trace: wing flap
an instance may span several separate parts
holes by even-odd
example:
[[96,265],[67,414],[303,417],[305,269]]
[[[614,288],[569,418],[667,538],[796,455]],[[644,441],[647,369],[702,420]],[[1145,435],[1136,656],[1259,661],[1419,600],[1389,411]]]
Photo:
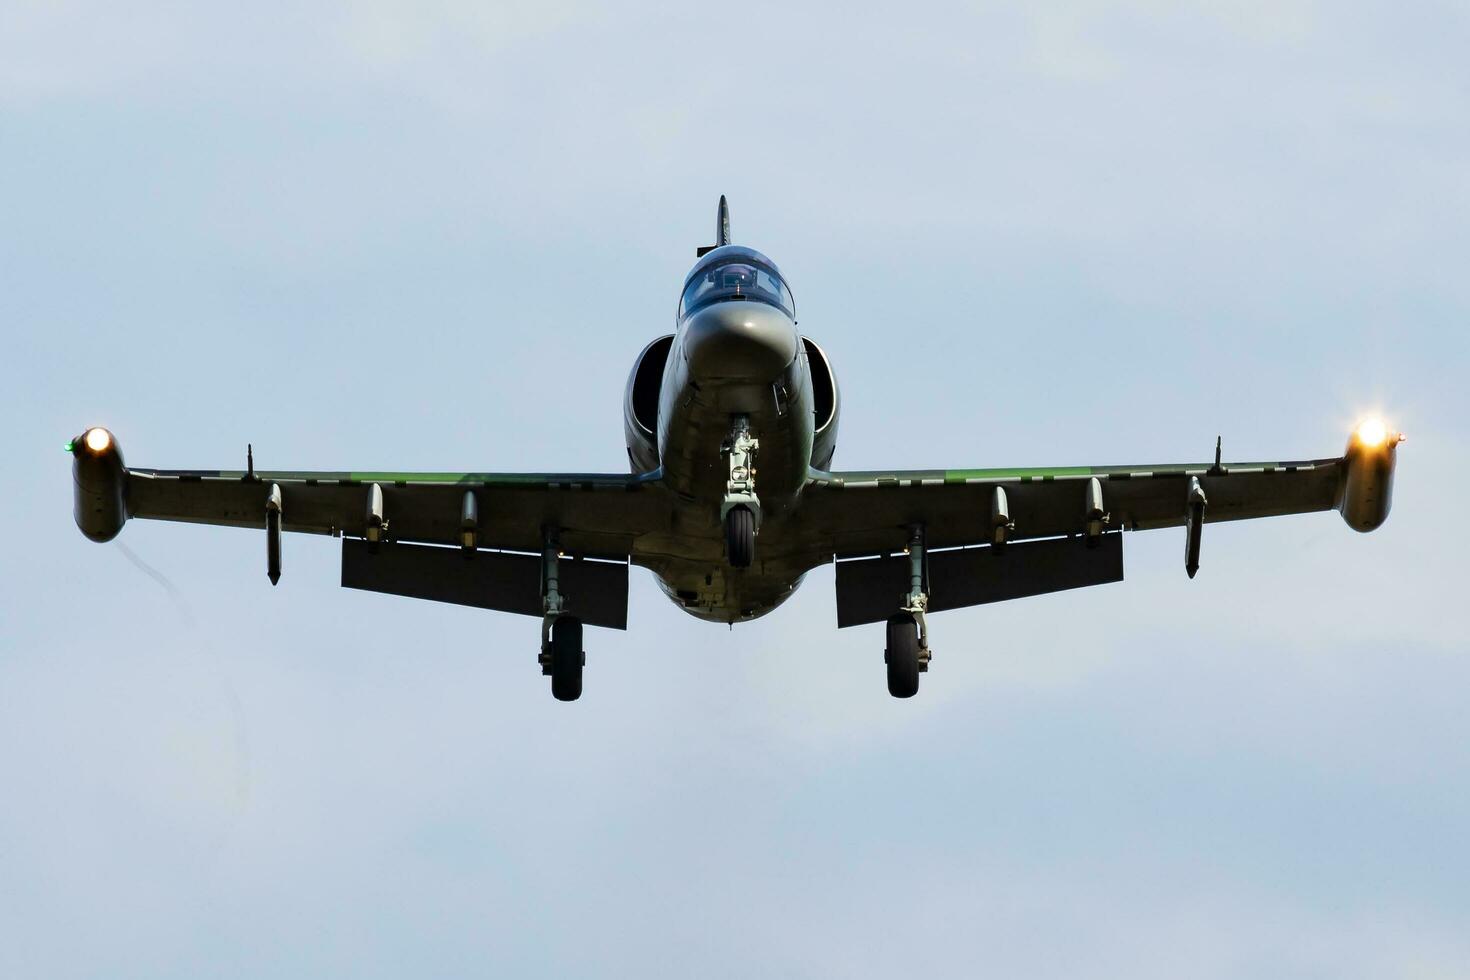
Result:
[[[927,557],[927,586],[929,590],[929,611],[936,612],[1121,581],[1123,577],[1122,534],[1108,532],[1092,548],[1077,538],[1058,538],[1015,543],[998,548],[990,546],[930,552]],[[909,564],[907,556],[896,556],[840,561],[836,566],[838,628],[883,621],[903,605],[909,586]]]
[[[469,557],[459,549],[402,543],[384,543],[374,550],[363,540],[343,540],[341,585],[350,588],[540,617],[543,613],[540,558],[534,555],[499,552],[478,552]],[[589,625],[625,630],[628,593],[628,563],[567,558],[559,563],[560,585],[566,600],[567,611]]]

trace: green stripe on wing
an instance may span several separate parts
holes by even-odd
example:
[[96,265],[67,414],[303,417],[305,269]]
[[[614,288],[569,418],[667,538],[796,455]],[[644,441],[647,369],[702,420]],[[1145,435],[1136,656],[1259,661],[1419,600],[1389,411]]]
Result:
[[943,474],[946,483],[962,483],[971,481],[1000,482],[1042,478],[1073,477],[1096,475],[1097,471],[1090,467],[1033,467],[1029,468],[945,470]]
[[[255,482],[370,483],[412,485],[442,485],[529,487],[574,485],[622,488],[655,480],[658,474],[558,473],[421,472],[381,471],[278,471],[256,470],[252,476]],[[130,472],[142,475],[244,481],[247,476],[245,471],[201,470],[169,470],[134,468]]]
[[[1146,474],[1152,476],[1177,476],[1208,473],[1214,465],[1211,461],[1189,464],[1140,464],[1117,466],[1023,467],[973,469],[812,472],[811,477],[816,482],[834,485],[884,485],[992,483],[1026,482],[1096,477],[1103,479]],[[1282,462],[1235,462],[1224,464],[1226,473],[1263,470],[1309,469],[1326,464],[1336,464],[1336,459]]]

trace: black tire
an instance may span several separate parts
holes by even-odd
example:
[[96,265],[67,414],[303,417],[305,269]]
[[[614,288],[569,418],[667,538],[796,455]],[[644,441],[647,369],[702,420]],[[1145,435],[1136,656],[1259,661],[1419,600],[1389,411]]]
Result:
[[887,645],[885,657],[889,693],[896,698],[911,698],[917,693],[919,685],[919,651],[918,626],[911,615],[901,614],[890,618],[887,623]]
[[552,693],[558,701],[575,701],[581,696],[583,684],[583,667],[585,659],[582,647],[582,623],[576,617],[560,616],[552,623],[551,659]]
[[727,556],[730,566],[737,568],[747,568],[753,563],[755,531],[754,516],[750,509],[742,505],[733,508],[726,514],[726,529]]

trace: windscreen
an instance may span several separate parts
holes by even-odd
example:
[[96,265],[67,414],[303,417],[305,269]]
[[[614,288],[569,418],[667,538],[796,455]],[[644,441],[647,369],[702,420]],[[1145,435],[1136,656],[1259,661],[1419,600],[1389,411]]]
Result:
[[702,271],[691,279],[685,289],[680,308],[681,318],[715,302],[741,300],[761,302],[775,306],[794,318],[794,304],[789,289],[775,270],[746,256],[732,256],[728,261],[720,263]]

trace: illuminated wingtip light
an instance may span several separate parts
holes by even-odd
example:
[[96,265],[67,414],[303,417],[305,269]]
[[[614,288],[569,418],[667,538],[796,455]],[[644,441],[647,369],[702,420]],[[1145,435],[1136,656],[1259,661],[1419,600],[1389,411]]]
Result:
[[1382,445],[1388,440],[1389,434],[1386,424],[1380,418],[1370,418],[1360,423],[1355,432],[1358,442],[1366,448],[1376,448]]
[[110,447],[112,440],[111,434],[105,429],[98,427],[94,427],[85,434],[83,441],[87,448],[94,453],[103,453]]

